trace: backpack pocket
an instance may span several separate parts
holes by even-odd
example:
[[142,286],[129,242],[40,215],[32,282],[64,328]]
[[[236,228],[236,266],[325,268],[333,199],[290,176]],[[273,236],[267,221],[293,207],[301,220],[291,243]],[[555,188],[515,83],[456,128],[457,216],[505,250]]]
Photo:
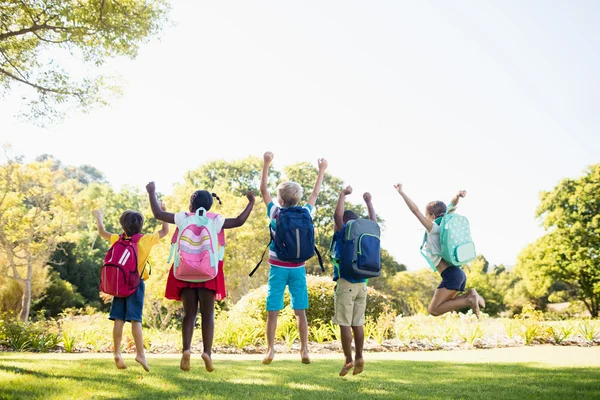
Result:
[[360,236],[358,242],[358,246],[357,267],[362,270],[378,271],[381,269],[380,262],[380,238],[376,235],[364,233]]
[[277,238],[280,235],[276,235],[276,238],[280,239],[277,254],[278,258],[284,261],[304,262],[314,255],[314,234],[312,229],[303,228],[289,229],[284,233],[284,237]]
[[214,244],[210,233],[206,227],[199,227],[191,225],[185,229],[180,238],[179,245],[179,262],[174,268],[174,276],[180,280],[194,282],[206,281],[212,279],[216,276],[218,269],[218,255],[214,253]]
[[476,255],[475,247],[473,242],[467,242],[456,247],[455,253],[456,261],[458,262],[459,266],[475,259]]

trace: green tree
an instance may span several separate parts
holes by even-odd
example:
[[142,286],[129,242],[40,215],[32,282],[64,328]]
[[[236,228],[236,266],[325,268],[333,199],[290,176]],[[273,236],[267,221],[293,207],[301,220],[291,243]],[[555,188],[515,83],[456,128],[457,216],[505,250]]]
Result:
[[435,273],[429,268],[424,268],[416,271],[407,271],[398,273],[394,276],[389,284],[391,290],[393,301],[397,304],[397,308],[401,311],[403,315],[412,315],[420,313],[427,313],[427,309],[439,282],[439,275]]
[[[140,45],[159,33],[166,20],[169,7],[166,0],[91,0],[85,1],[41,0],[0,0],[0,85],[9,91],[15,84],[25,88],[24,94],[29,100],[27,115],[37,120],[64,116],[56,107],[62,103],[73,103],[85,110],[95,104],[105,103],[108,91],[115,91],[114,82],[106,76],[90,71],[97,71],[108,59],[120,56],[135,58]],[[82,66],[90,67],[85,73]],[[60,60],[70,60],[61,64]]]
[[44,292],[40,298],[33,302],[32,311],[43,311],[46,318],[51,317],[56,317],[61,313],[63,309],[73,307],[78,308],[83,306],[85,302],[84,298],[78,292],[76,287],[61,279],[58,273],[54,271],[50,271]]
[[24,164],[18,158],[9,158],[0,167],[0,251],[6,262],[0,266],[0,273],[22,284],[23,290],[20,317],[24,322],[28,319],[32,298],[32,284],[35,270],[44,267],[60,243],[76,241],[82,206],[81,200],[78,195],[81,186],[78,180],[66,178],[63,171],[53,169],[52,161],[36,162]]
[[523,271],[543,277],[536,287],[541,289],[550,287],[555,281],[561,281],[573,287],[577,296],[585,305],[593,317],[598,317],[600,310],[600,195],[600,163],[589,167],[582,177],[575,179],[564,179],[551,191],[541,193],[541,203],[537,210],[537,216],[543,218],[543,225],[547,233],[533,244],[524,249],[520,256],[518,265]]

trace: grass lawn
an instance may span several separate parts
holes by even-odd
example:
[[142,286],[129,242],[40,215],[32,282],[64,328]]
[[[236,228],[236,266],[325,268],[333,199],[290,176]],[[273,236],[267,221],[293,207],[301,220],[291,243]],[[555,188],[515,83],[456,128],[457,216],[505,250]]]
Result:
[[444,352],[382,353],[366,353],[365,371],[362,375],[340,378],[337,374],[342,364],[341,355],[313,355],[312,365],[303,365],[295,355],[279,355],[269,367],[260,363],[261,356],[240,356],[214,355],[215,372],[209,374],[202,367],[199,355],[194,355],[192,372],[186,374],[178,369],[179,357],[175,355],[147,355],[152,371],[146,374],[133,360],[131,354],[124,357],[129,366],[124,372],[115,368],[110,354],[54,354],[0,353],[0,399],[85,399],[89,398],[110,399],[118,398],[137,399],[274,399],[293,398],[317,400],[330,399],[376,398],[387,399],[571,399],[575,400],[600,399],[600,347],[588,348],[543,346],[542,347]]

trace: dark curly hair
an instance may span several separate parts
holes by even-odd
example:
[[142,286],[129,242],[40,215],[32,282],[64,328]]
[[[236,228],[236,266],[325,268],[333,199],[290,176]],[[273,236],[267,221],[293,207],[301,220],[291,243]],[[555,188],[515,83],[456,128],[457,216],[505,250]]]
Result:
[[200,207],[204,208],[207,212],[212,207],[213,201],[213,197],[218,201],[221,206],[222,203],[218,195],[205,190],[197,190],[191,195],[189,208],[190,212],[196,212]]

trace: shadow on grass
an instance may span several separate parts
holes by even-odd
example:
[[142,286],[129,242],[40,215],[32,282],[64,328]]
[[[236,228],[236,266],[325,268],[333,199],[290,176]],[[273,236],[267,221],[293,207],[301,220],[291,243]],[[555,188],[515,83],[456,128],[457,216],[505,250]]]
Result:
[[342,363],[334,360],[320,360],[310,365],[303,365],[296,361],[277,361],[267,367],[256,361],[219,361],[213,374],[200,369],[199,359],[195,359],[194,369],[189,373],[180,372],[177,360],[165,359],[152,360],[151,373],[145,373],[135,364],[125,371],[117,370],[111,360],[100,359],[69,361],[34,359],[3,359],[0,355],[0,380],[9,383],[0,387],[0,398],[41,398],[45,400],[62,398],[126,398],[130,399],[211,398],[260,399],[304,398],[313,400],[367,398],[394,399],[428,398],[495,399],[598,399],[600,392],[600,370],[593,368],[553,368],[530,364],[481,364],[440,362],[388,361],[367,362],[364,374],[341,378],[337,374]]

